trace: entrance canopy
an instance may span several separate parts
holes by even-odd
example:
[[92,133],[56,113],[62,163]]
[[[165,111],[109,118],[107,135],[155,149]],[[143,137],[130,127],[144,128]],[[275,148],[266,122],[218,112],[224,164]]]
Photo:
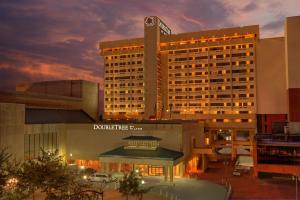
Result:
[[138,164],[162,165],[175,165],[182,161],[184,153],[160,147],[157,147],[156,150],[133,149],[129,149],[122,146],[117,148],[110,151],[105,152],[99,155],[99,160],[103,162],[119,163]]

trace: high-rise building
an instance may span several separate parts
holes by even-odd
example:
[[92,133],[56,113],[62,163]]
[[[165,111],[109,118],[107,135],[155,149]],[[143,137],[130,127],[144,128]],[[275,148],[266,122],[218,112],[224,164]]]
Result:
[[296,53],[300,51],[299,38],[300,17],[287,17],[285,25],[285,37],[269,38],[260,38],[258,25],[176,34],[171,33],[171,29],[158,17],[153,16],[144,18],[144,38],[137,38],[105,42],[100,42],[100,49],[104,62],[104,118],[109,119],[163,119],[200,120],[205,121],[205,129],[207,141],[216,141],[216,138],[224,138],[223,142],[214,145],[217,149],[225,147],[232,147],[231,152],[234,159],[238,149],[252,152],[253,138],[256,132],[268,133],[275,132],[283,132],[283,127],[287,121],[300,121],[299,102],[299,86],[300,82],[298,78],[299,67],[297,65],[299,58]]
[[256,110],[255,91],[256,44],[259,36],[259,26],[251,26],[178,34],[171,34],[170,28],[157,17],[145,17],[145,25],[144,38],[141,38],[100,43],[101,54],[104,58],[105,70],[105,118],[132,118],[137,117],[147,119],[152,117],[156,118],[197,119],[208,119],[212,122],[251,122],[255,120],[254,114]]

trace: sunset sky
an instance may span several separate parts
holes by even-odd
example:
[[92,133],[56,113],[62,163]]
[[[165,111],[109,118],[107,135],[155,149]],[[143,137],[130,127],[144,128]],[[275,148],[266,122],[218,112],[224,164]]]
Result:
[[267,37],[282,36],[284,17],[300,15],[300,0],[262,0],[256,1],[242,0],[152,0],[148,1],[142,0],[13,0],[0,0],[0,90],[14,90],[16,83],[50,80],[75,79],[83,79],[102,83],[103,62],[99,55],[98,46],[99,41],[138,37],[143,37],[143,20],[145,16],[157,15],[171,28],[173,33],[187,32],[227,27],[259,24],[261,28],[261,37]]

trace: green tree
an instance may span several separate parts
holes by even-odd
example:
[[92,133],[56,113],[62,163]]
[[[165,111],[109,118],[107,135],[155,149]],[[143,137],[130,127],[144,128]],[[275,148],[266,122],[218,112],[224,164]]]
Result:
[[41,155],[36,158],[24,161],[21,165],[15,162],[10,162],[11,155],[7,153],[6,149],[2,149],[0,152],[0,200],[15,200],[28,199],[30,196],[34,199],[36,193],[42,194],[45,198],[45,200],[83,200],[98,199],[103,193],[102,188],[94,188],[91,184],[82,181],[81,176],[79,176],[72,171],[68,169],[67,165],[63,162],[63,158],[58,153],[58,151],[52,152],[41,150]]
[[12,162],[12,156],[11,154],[7,152],[7,148],[4,148],[0,149],[0,200],[13,200],[24,199],[26,196],[26,194],[22,192],[18,186],[18,180],[17,176],[19,167],[20,167],[19,163],[15,162]]
[[63,162],[63,158],[58,154],[58,151],[52,152],[47,152],[41,149],[41,155],[34,159],[31,159],[24,162],[18,178],[19,180],[19,186],[24,189],[27,188],[29,192],[34,196],[35,191],[38,190],[41,192],[46,194],[46,199],[58,199],[63,196],[69,193],[69,188],[72,183],[74,179]]
[[141,179],[136,172],[132,171],[129,173],[124,175],[124,178],[120,182],[119,192],[123,194],[123,196],[125,196],[127,200],[129,199],[129,195],[136,196],[137,199],[141,200],[143,199],[143,195],[151,190],[151,189],[149,186],[148,188],[142,187],[142,181]]
[[8,171],[9,163],[9,159],[11,156],[7,151],[6,149],[1,149],[0,152],[0,196],[2,196],[5,190],[5,188],[7,181],[9,177],[9,169]]

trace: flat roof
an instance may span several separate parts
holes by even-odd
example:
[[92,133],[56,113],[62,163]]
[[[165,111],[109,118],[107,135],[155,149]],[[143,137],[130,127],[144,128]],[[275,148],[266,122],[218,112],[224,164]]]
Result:
[[91,123],[95,122],[90,116],[83,111],[81,110],[74,110],[56,109],[36,108],[26,108],[25,111],[25,124],[41,124],[62,123]]
[[151,136],[129,136],[122,139],[125,140],[142,140],[155,141],[159,141],[162,139],[157,137]]
[[160,147],[159,147],[155,150],[150,150],[130,149],[125,149],[124,146],[122,146],[117,148],[100,154],[99,157],[118,157],[131,158],[150,159],[169,160],[174,161],[183,156],[184,154],[181,152],[176,151]]

